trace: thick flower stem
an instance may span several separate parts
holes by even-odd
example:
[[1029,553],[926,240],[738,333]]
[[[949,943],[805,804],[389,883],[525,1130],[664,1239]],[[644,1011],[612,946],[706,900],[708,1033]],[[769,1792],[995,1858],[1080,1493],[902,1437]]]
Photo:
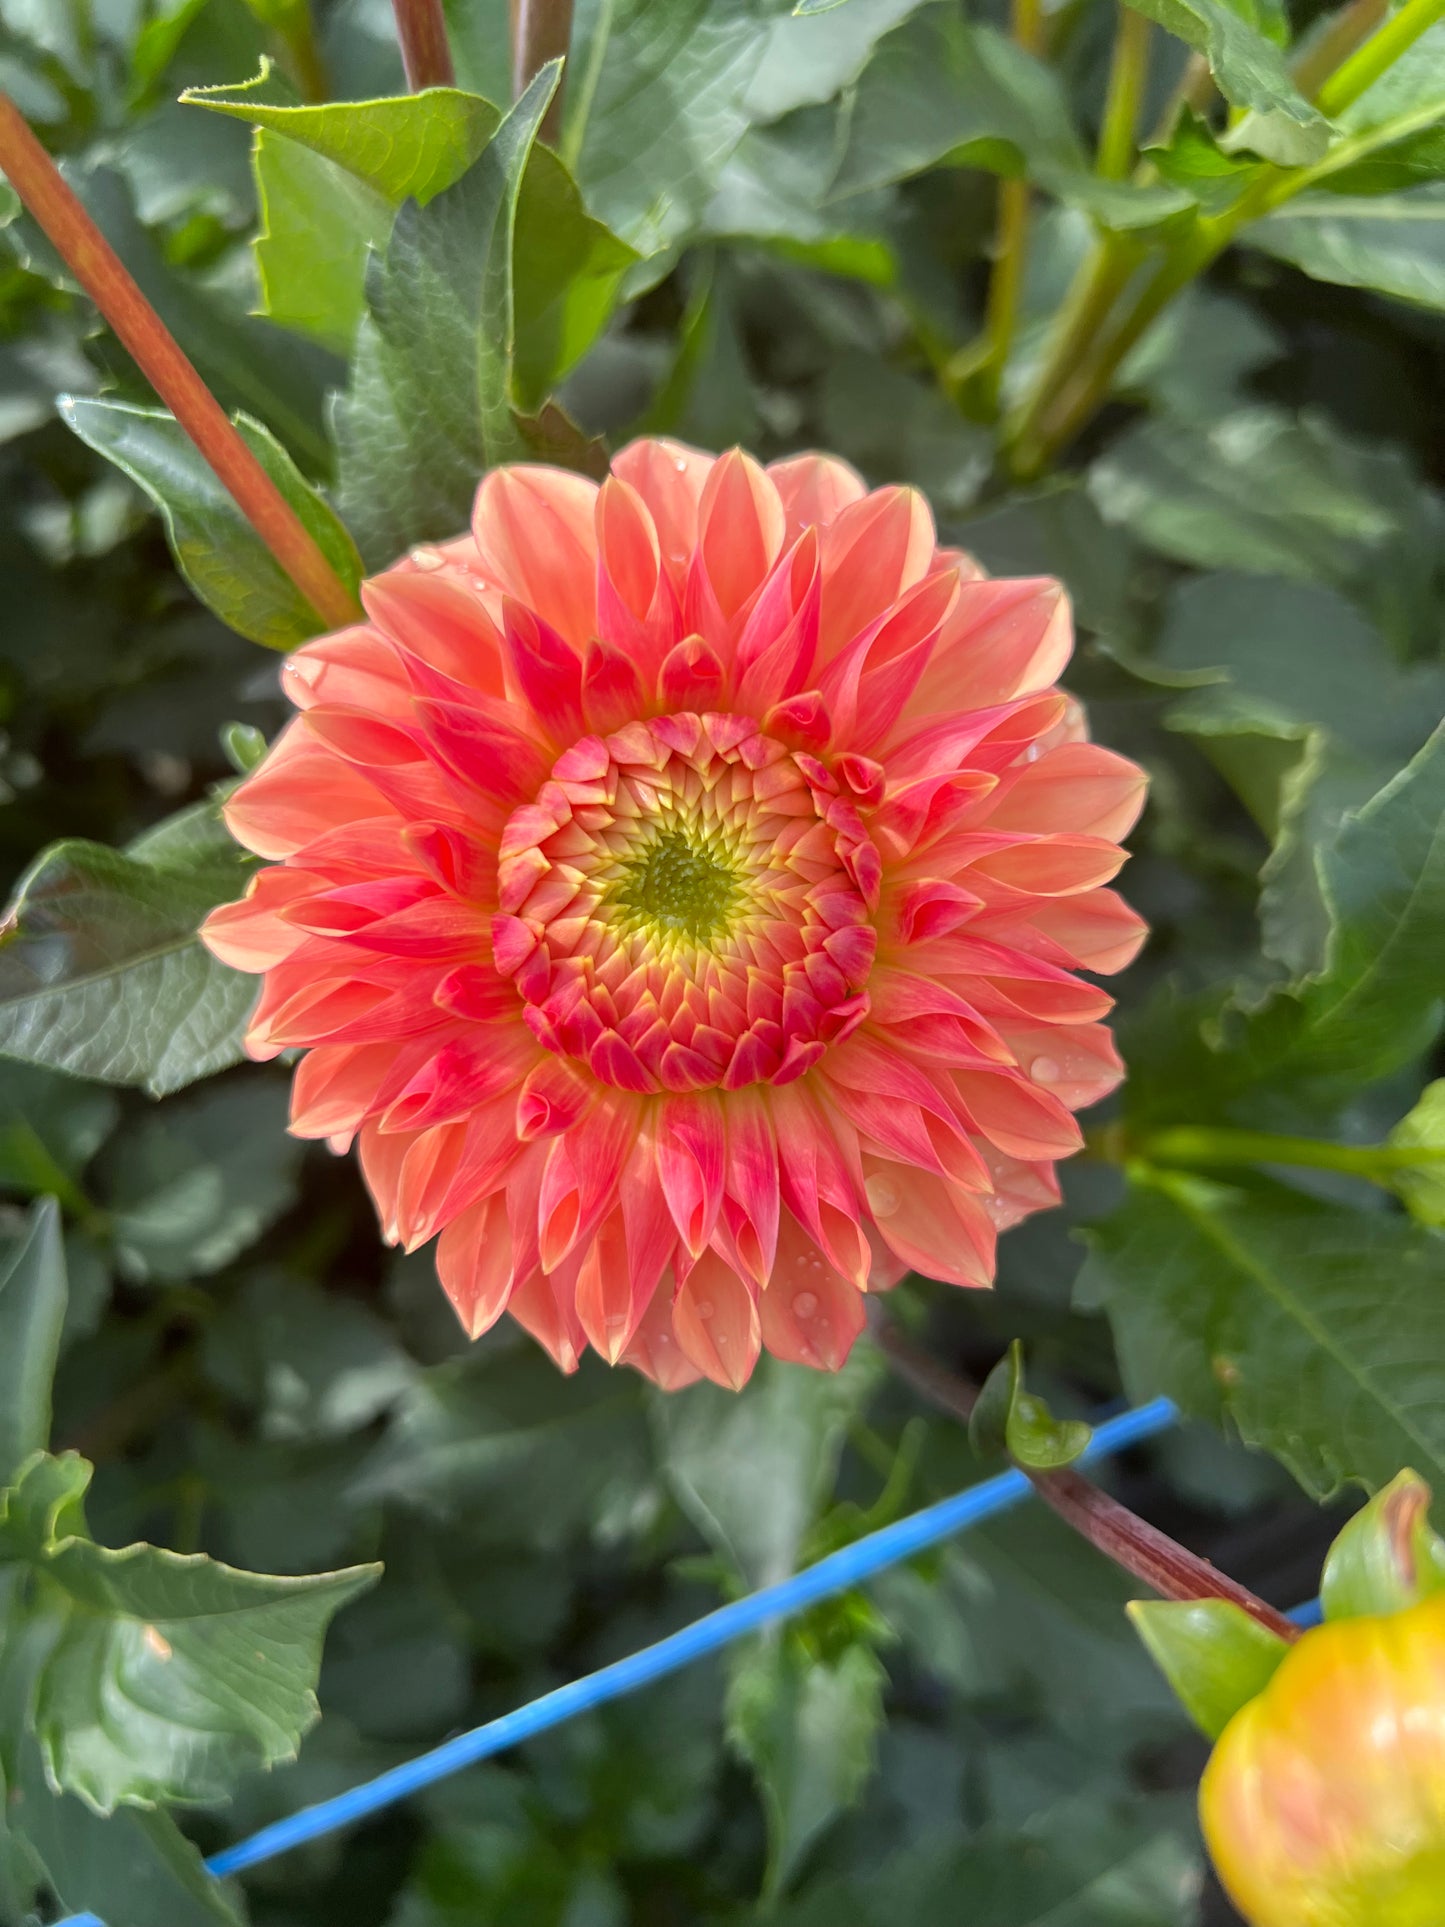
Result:
[[[512,15],[513,49],[513,96],[518,99],[545,65],[557,58],[566,59],[570,50],[573,16],[573,0],[513,0]],[[563,83],[556,89],[540,129],[540,138],[555,147],[560,131],[565,73]]]
[[1388,12],[1388,0],[1353,0],[1333,15],[1293,65],[1292,78],[1306,99],[1315,100],[1326,80],[1336,72],[1362,42],[1373,33]]
[[1224,1127],[1185,1127],[1166,1129],[1145,1139],[1136,1152],[1145,1162],[1187,1168],[1249,1164],[1269,1164],[1329,1170],[1387,1185],[1392,1173],[1445,1162],[1445,1146],[1354,1145]]
[[[1031,209],[1031,188],[1026,177],[1000,180],[993,266],[989,284],[984,329],[977,350],[967,350],[959,362],[971,372],[982,412],[991,418],[997,411],[999,395],[1015,332],[1025,270]],[[1013,38],[1025,52],[1037,56],[1043,49],[1045,26],[1041,0],[1013,0]]]
[[392,0],[407,87],[414,92],[433,87],[454,85],[455,74],[447,36],[442,0]]
[[344,627],[360,618],[359,605],[221,408],[8,97],[0,94],[0,169],[149,381],[217,475],[280,566],[327,627]]
[[1445,0],[1406,0],[1406,4],[1387,18],[1382,26],[1368,39],[1321,85],[1316,100],[1323,114],[1337,116],[1364,94],[1427,30],[1445,16]]
[[1140,107],[1148,77],[1151,25],[1149,19],[1121,0],[1096,163],[1097,172],[1106,179],[1124,180],[1135,161],[1135,141]]
[[[1070,1470],[1040,1471],[1020,1466],[1040,1496],[1072,1528],[1129,1573],[1169,1600],[1224,1599],[1238,1606],[1285,1641],[1297,1640],[1300,1631],[1283,1615],[1207,1561],[1183,1547],[1076,1472]],[[876,1318],[873,1325],[876,1341],[897,1374],[931,1403],[966,1423],[978,1395],[974,1387],[918,1347],[887,1319]]]

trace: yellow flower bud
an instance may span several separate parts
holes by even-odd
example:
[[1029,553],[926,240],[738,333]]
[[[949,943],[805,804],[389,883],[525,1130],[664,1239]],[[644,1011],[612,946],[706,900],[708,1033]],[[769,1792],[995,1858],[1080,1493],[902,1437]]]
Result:
[[1222,1733],[1200,1786],[1200,1811],[1205,1837],[1223,1883],[1252,1927],[1445,1927],[1445,1593],[1396,1614],[1343,1619],[1309,1632],[1290,1650],[1263,1691],[1236,1714]]

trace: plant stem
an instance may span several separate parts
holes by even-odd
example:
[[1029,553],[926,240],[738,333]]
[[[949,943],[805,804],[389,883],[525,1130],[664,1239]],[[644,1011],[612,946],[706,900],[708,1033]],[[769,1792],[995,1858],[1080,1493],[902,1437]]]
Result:
[[[1026,263],[1031,204],[1031,186],[1025,176],[999,181],[993,261],[986,302],[984,324],[979,338],[953,357],[945,373],[945,385],[957,400],[972,387],[980,412],[991,419],[997,414],[1000,391],[1015,331]],[[1046,29],[1041,0],[1012,0],[1012,28],[1015,44],[1036,58],[1044,49]]]
[[[1159,1531],[1074,1470],[1040,1471],[1020,1466],[1041,1498],[1072,1528],[1129,1573],[1170,1600],[1218,1598],[1230,1601],[1287,1642],[1299,1638],[1299,1630],[1283,1615],[1213,1565]],[[889,1321],[878,1316],[872,1323],[876,1341],[898,1375],[929,1401],[966,1424],[978,1395],[975,1388],[912,1342]]]
[[[573,16],[573,0],[514,0],[513,23],[513,97],[520,98],[542,67],[555,58],[567,59],[570,50]],[[564,82],[558,86],[539,130],[540,138],[549,145],[555,146],[560,132]]]
[[1030,479],[1042,465],[1033,455],[1036,425],[1044,411],[1078,367],[1138,265],[1136,252],[1116,233],[1097,238],[1090,256],[1081,266],[1057,316],[1052,338],[1030,395],[1005,427],[1001,441],[1011,453],[1011,465],[1018,479]]
[[454,85],[455,77],[441,0],[392,0],[407,87],[414,92],[431,87]]
[[1129,174],[1135,159],[1135,142],[1140,106],[1148,79],[1151,27],[1148,18],[1120,0],[1104,113],[1100,133],[1096,165],[1097,174],[1107,179],[1122,180]]
[[296,80],[304,99],[310,103],[325,102],[329,93],[328,78],[315,31],[315,23],[310,0],[297,0],[295,4],[284,11],[277,30],[285,46]]
[[0,168],[87,294],[241,509],[277,562],[326,626],[337,628],[356,622],[361,613],[357,602],[244,441],[76,197],[11,100],[0,93]]
[[1365,93],[1428,29],[1445,16],[1445,0],[1406,0],[1406,4],[1393,14],[1321,85],[1316,101],[1322,112],[1331,117],[1338,115]]
[[1251,1164],[1272,1164],[1330,1170],[1387,1184],[1390,1173],[1445,1162],[1445,1146],[1354,1145],[1224,1127],[1185,1127],[1170,1128],[1144,1139],[1137,1152],[1146,1162],[1188,1167]]
[[1334,73],[1368,35],[1372,34],[1387,12],[1389,0],[1353,0],[1334,14],[1293,65],[1292,76],[1300,92],[1307,99],[1314,100],[1328,77]]

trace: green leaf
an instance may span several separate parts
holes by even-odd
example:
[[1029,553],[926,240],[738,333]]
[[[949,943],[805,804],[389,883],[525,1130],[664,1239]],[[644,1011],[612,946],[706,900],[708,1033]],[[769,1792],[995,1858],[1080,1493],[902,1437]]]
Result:
[[67,1283],[58,1209],[53,1199],[42,1199],[32,1208],[26,1238],[0,1262],[0,1485],[7,1484],[22,1462],[48,1445],[51,1419],[51,1389],[67,1307]]
[[1224,1040],[1250,1076],[1286,1082],[1334,1081],[1352,1088],[1382,1078],[1428,1046],[1439,1029],[1442,1007],[1438,936],[1445,910],[1445,728],[1443,724],[1410,764],[1358,812],[1347,816],[1332,844],[1318,852],[1316,862],[1331,927],[1323,969],[1300,987],[1276,995],[1225,1030]]
[[[391,99],[285,107],[256,102],[249,91],[265,84],[265,72],[245,88],[192,90],[186,100],[258,123],[255,164],[265,223],[256,253],[271,316],[347,351],[365,310],[364,281],[367,250],[384,251],[395,211],[409,198],[424,206],[462,177],[495,137],[504,116],[489,101],[448,87]],[[636,252],[586,212],[569,171],[551,150],[535,145],[524,159],[525,170],[516,210],[514,391],[523,411],[536,411],[604,325]]]
[[1252,9],[1226,0],[1129,0],[1130,5],[1204,55],[1220,91],[1232,105],[1251,111],[1233,133],[1232,140],[1283,166],[1306,165],[1321,159],[1329,143],[1329,123],[1294,87],[1282,50],[1258,28]]
[[792,1573],[819,1509],[830,1495],[847,1429],[875,1387],[881,1369],[877,1353],[860,1345],[839,1374],[821,1374],[768,1357],[761,1359],[744,1398],[711,1386],[697,1385],[684,1396],[655,1399],[653,1413],[662,1467],[680,1505],[719,1555],[726,1559],[749,1590],[765,1586]]
[[1408,1468],[1382,1489],[1347,1524],[1331,1546],[1321,1579],[1321,1602],[1326,1620],[1379,1615],[1405,1610],[1445,1590],[1445,1541],[1429,1526],[1430,1487]]
[[663,8],[653,0],[614,0],[581,16],[571,54],[560,151],[594,213],[642,255],[652,255],[685,238],[708,204],[726,162],[751,122],[748,94],[767,47],[768,0],[672,0]]
[[1184,1175],[1153,1173],[1136,1177],[1123,1206],[1089,1233],[1089,1257],[1077,1291],[1081,1305],[1108,1310],[1131,1400],[1167,1393],[1190,1415],[1232,1422],[1247,1444],[1273,1451],[1316,1498],[1328,1498],[1349,1482],[1371,1489],[1387,1484],[1403,1462],[1420,1465],[1437,1484],[1445,1473],[1445,1414],[1438,1396],[1438,1359],[1445,1354],[1445,1244],[1398,1218],[1325,1205],[1273,1185],[1235,1191]]
[[1434,646],[1437,578],[1445,521],[1439,499],[1426,491],[1399,452],[1354,442],[1317,417],[1254,407],[1235,410],[1203,424],[1149,420],[1125,432],[1091,468],[1088,489],[1101,515],[1172,558],[1200,567],[1283,575],[1332,585],[1362,608],[1402,654]]
[[[141,485],[161,512],[178,567],[200,599],[235,630],[268,647],[285,651],[329,626],[306,602],[184,430],[167,412],[65,396],[59,406],[73,432]],[[361,576],[360,560],[347,529],[321,495],[304,480],[286,452],[260,423],[238,415],[234,425],[342,580],[354,589]]]
[[1143,148],[1143,156],[1155,167],[1166,182],[1187,192],[1200,208],[1210,215],[1228,214],[1264,172],[1259,162],[1223,151],[1208,124],[1193,108],[1184,108],[1166,140]]
[[1193,1721],[1209,1739],[1217,1739],[1236,1713],[1263,1690],[1289,1650],[1288,1643],[1234,1603],[1221,1599],[1189,1601],[1134,1601],[1128,1609],[1131,1622]]
[[374,262],[350,388],[336,407],[343,502],[366,555],[386,562],[412,543],[449,536],[466,526],[478,477],[486,468],[527,452],[512,410],[515,331],[514,231],[522,178],[540,123],[559,79],[555,63],[537,76],[468,172],[424,207],[409,202],[398,215],[384,261]]
[[1389,1134],[1388,1145],[1399,1149],[1428,1151],[1434,1155],[1416,1165],[1397,1169],[1390,1180],[1414,1218],[1424,1224],[1445,1230],[1445,1078],[1429,1084],[1412,1110]]
[[1033,1470],[1055,1470],[1073,1463],[1089,1445],[1093,1428],[1079,1420],[1056,1421],[1043,1400],[1025,1390],[1021,1341],[1013,1340],[1008,1351],[987,1376],[970,1420],[969,1431],[975,1450],[984,1456],[1003,1452],[1020,1465]]
[[276,323],[309,336],[340,354],[349,354],[365,309],[364,282],[368,252],[384,249],[392,218],[392,206],[367,185],[335,163],[298,142],[261,127],[255,137],[252,155],[262,224],[253,244],[264,312]]
[[1437,311],[1445,311],[1445,186],[1437,184],[1371,197],[1326,193],[1306,194],[1241,232],[1242,243],[1289,262],[1317,280],[1345,286],[1367,288]]
[[844,1811],[859,1801],[872,1771],[878,1734],[883,1722],[886,1673],[868,1643],[854,1640],[835,1660],[814,1658],[798,1639],[786,1636],[752,1643],[735,1664],[729,1684],[726,1712],[728,1742],[753,1771],[768,1813],[769,1850],[763,1897],[774,1897],[787,1889],[811,1846]]
[[143,1544],[112,1552],[79,1535],[79,1504],[91,1476],[85,1462],[69,1454],[61,1460],[32,1459],[0,1516],[0,1555],[28,1559],[39,1585],[34,1607],[47,1620],[49,1643],[35,1685],[34,1726],[51,1783],[105,1813],[120,1805],[218,1801],[244,1773],[293,1757],[302,1735],[319,1715],[313,1689],[325,1627],[336,1610],[376,1580],[377,1566],[290,1579],[239,1572],[198,1554],[184,1556]]
[[41,854],[21,880],[0,935],[0,1051],[30,1064],[165,1094],[238,1060],[243,1024],[257,994],[254,980],[217,962],[195,935],[208,910],[241,894],[255,863],[234,845],[210,804],[172,818],[167,840],[154,832],[126,854],[81,841],[61,842]]
[[268,61],[253,79],[240,85],[194,88],[181,95],[184,103],[207,108],[281,136],[327,160],[367,186],[381,200],[394,208],[410,197],[424,203],[461,178],[493,136],[502,115],[489,101],[455,88],[429,88],[422,94],[298,106],[271,97],[277,92]]

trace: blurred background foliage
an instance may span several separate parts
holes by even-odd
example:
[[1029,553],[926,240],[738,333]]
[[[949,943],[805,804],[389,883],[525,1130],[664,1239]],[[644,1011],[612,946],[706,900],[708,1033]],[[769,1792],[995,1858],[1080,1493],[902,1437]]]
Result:
[[[1133,1504],[1283,1606],[1308,1595],[1339,1508],[1407,1463],[1445,1479],[1445,1281],[1438,1060],[1445,902],[1445,623],[1445,28],[1437,27],[1329,127],[1289,83],[1281,47],[1320,32],[1312,0],[1176,0],[1144,11],[1235,60],[1157,152],[1152,181],[1094,168],[1117,20],[1106,0],[1061,0],[1038,23],[1048,67],[1019,50],[990,5],[859,0],[794,17],[783,0],[583,0],[554,151],[525,152],[507,296],[516,339],[475,395],[426,376],[476,340],[479,231],[510,88],[506,7],[447,0],[459,94],[407,102],[388,0],[0,0],[0,75],[178,339],[333,527],[335,504],[368,564],[460,525],[480,466],[538,450],[583,464],[642,429],[770,456],[813,445],[928,492],[944,534],[998,572],[1060,574],[1074,595],[1081,645],[1069,678],[1101,739],[1145,763],[1153,789],[1125,886],[1155,934],[1121,988],[1129,1088],[1065,1178],[1067,1205],[1006,1237],[992,1296],[908,1281],[892,1308],[944,1358],[981,1377],[1014,1337],[1060,1412],[1166,1391],[1202,1420],[1111,1473]],[[175,1822],[121,1799],[172,1802],[205,1851],[616,1656],[983,1472],[958,1426],[921,1409],[866,1342],[836,1381],[768,1361],[740,1399],[703,1385],[669,1400],[592,1362],[567,1381],[509,1324],[467,1347],[422,1255],[385,1253],[354,1168],[284,1136],[285,1070],[239,1065],[236,1037],[253,988],[198,953],[195,921],[245,877],[209,802],[282,721],[275,662],[212,612],[281,647],[307,632],[307,611],[266,584],[173,429],[111,408],[155,399],[12,200],[0,262],[0,864],[22,894],[0,954],[0,1274],[8,1275],[0,1473],[43,1438],[53,1357],[53,1443],[94,1463],[80,1576],[55,1553],[84,1481],[73,1459],[33,1467],[0,1518],[0,1611],[11,1618],[0,1726],[38,1678],[39,1735],[0,1744],[0,1920],[8,1927],[104,1898],[110,1927],[252,1920],[260,1927],[653,1927],[766,1918],[785,1927],[1178,1927],[1233,1918],[1203,1871],[1190,1795],[1202,1756],[1119,1612],[1128,1585],[1037,1507],[460,1780],[358,1832],[208,1889]],[[1326,153],[1336,173],[1252,226],[1139,335],[1079,437],[1010,466],[1007,433],[1049,353],[1066,287],[1091,249],[1149,249]],[[162,1552],[120,1573],[99,1548],[140,1540],[269,1576],[243,1597],[211,1566],[196,1581],[241,1643],[283,1614],[292,1671],[219,1722],[149,1695],[142,1618],[203,1699],[226,1658]],[[987,331],[999,174],[1038,185],[1008,352]],[[1186,41],[1153,30],[1138,125],[1152,127],[1189,73]],[[322,1720],[289,1766],[327,1617],[347,1598],[319,1662]],[[173,568],[158,500],[208,609]]]

